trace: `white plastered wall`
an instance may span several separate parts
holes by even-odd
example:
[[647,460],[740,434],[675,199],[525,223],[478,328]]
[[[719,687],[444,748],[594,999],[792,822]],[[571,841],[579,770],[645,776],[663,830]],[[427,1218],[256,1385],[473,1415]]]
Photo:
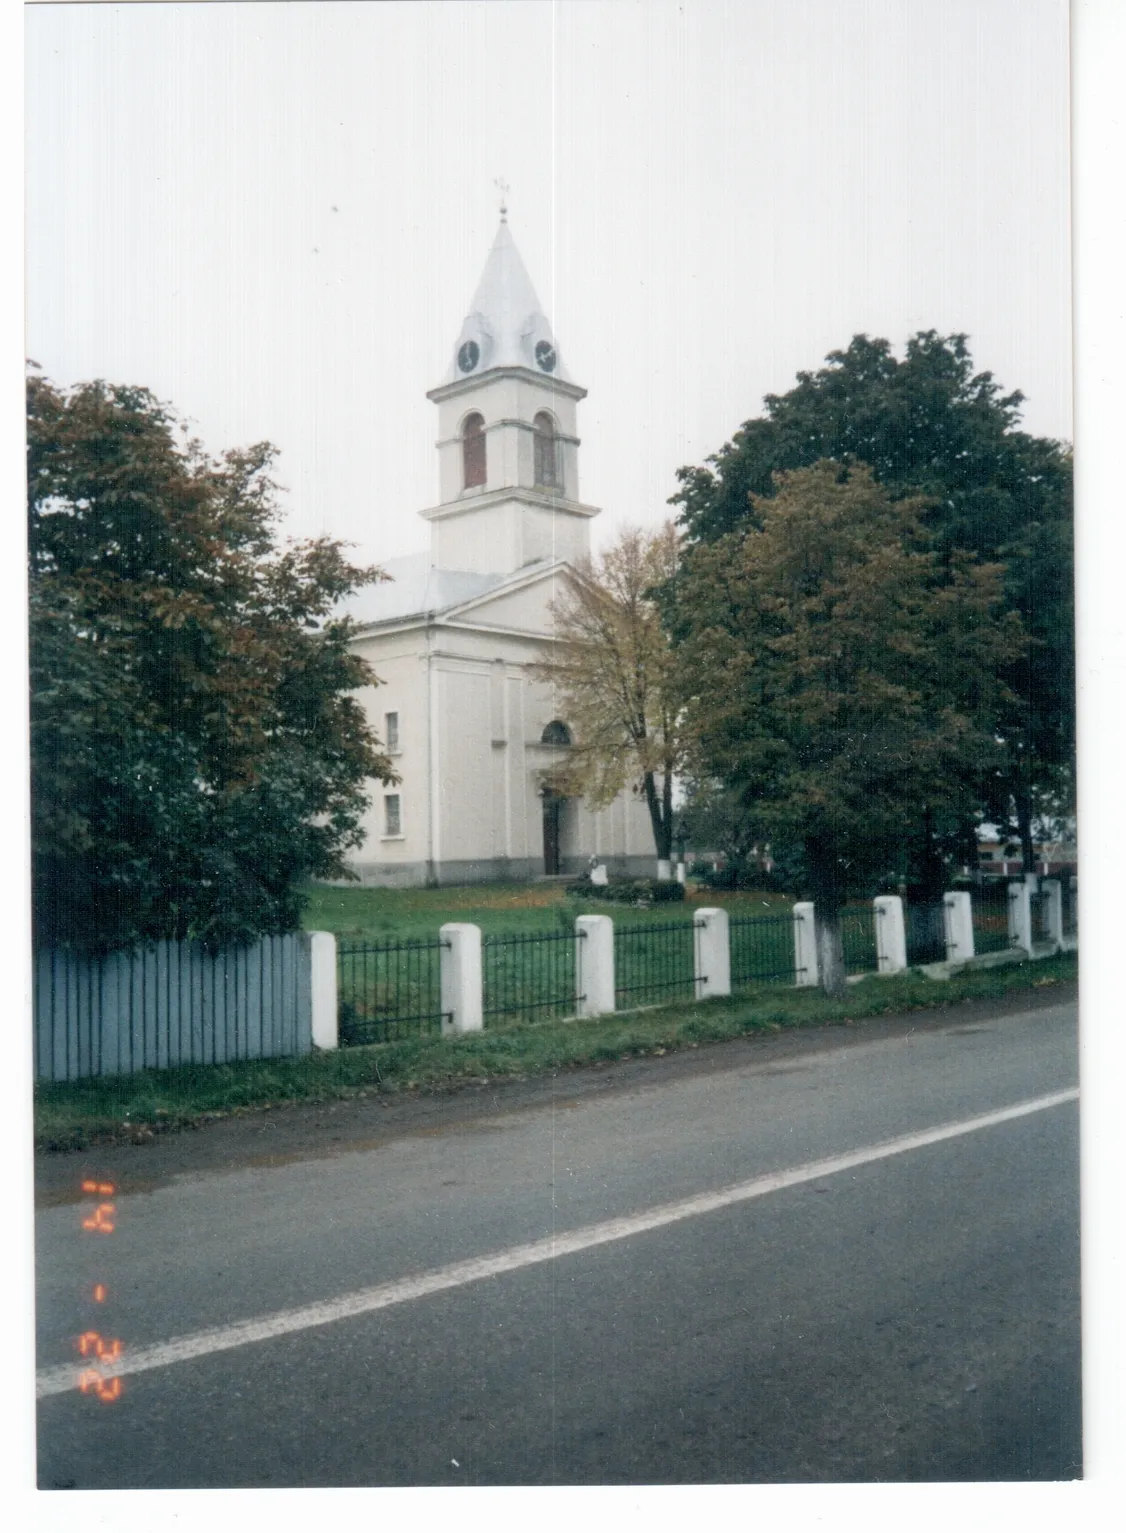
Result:
[[520,535],[520,505],[514,501],[507,500],[474,506],[467,500],[465,513],[435,519],[431,524],[432,556],[435,567],[481,572],[507,572],[517,569],[523,562]]
[[[542,870],[543,824],[539,790],[543,772],[560,759],[560,751],[541,744],[544,726],[566,712],[548,685],[530,679],[525,667],[543,652],[542,641],[486,629],[484,603],[471,624],[418,626],[356,641],[384,684],[357,694],[381,738],[387,711],[399,712],[400,750],[394,762],[404,781],[394,790],[370,783],[373,804],[364,819],[365,843],[350,858],[366,868],[425,867],[431,857],[443,865],[463,863],[530,863],[533,873]],[[572,801],[565,815],[560,849],[563,856],[583,860],[595,853],[608,859],[656,857],[645,804],[627,791],[605,810],[593,811],[582,801]],[[542,628],[552,582],[545,580],[487,604],[489,617],[507,627]],[[402,807],[402,835],[397,840],[385,837],[382,799],[386,791],[398,792]],[[437,784],[438,799],[431,853],[431,784]],[[427,670],[434,690],[434,709],[428,709]]]
[[[371,665],[382,684],[361,689],[356,695],[381,742],[385,746],[385,717],[395,711],[399,719],[399,749],[390,759],[403,782],[392,787],[373,780],[366,785],[372,803],[361,823],[365,837],[363,860],[406,865],[427,858],[427,801],[426,787],[427,729],[426,669],[415,634],[357,641],[356,648]],[[402,833],[395,839],[385,837],[384,797],[391,792],[400,795]]]

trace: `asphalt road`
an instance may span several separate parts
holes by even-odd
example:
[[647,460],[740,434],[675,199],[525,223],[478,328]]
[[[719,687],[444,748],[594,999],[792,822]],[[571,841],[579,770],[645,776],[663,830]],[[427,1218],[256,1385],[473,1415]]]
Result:
[[[601,1075],[591,1072],[472,1102],[433,1102],[398,1116],[371,1105],[306,1116],[295,1143],[266,1152],[263,1129],[215,1129],[184,1139],[180,1153],[124,1148],[91,1158],[54,1156],[42,1178],[38,1230],[39,1464],[43,1488],[1061,1479],[1080,1474],[1078,1111],[1072,1099],[973,1128],[971,1120],[1067,1091],[1077,1083],[1075,1007],[1041,998],[1030,1010],[980,1008],[883,1024],[863,1034],[813,1033],[763,1049],[729,1046]],[[122,1344],[121,1397],[108,1402],[74,1388],[77,1336],[91,1331]],[[79,1195],[88,1176],[114,1185],[112,1233],[82,1228],[100,1200]],[[942,1125],[961,1125],[936,1142],[895,1143]],[[240,1344],[233,1326],[261,1321],[260,1338]],[[578,1249],[543,1257],[576,1232]],[[797,1168],[791,1186],[762,1180]],[[167,1343],[187,1338],[178,1362]]]

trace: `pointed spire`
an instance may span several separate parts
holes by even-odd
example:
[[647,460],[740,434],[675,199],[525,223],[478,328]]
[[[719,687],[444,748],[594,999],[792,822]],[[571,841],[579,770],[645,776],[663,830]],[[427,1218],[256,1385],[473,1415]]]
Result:
[[507,220],[507,184],[497,181],[502,196],[500,224],[455,346],[451,362],[442,386],[504,367],[521,367],[566,383],[572,383],[561,362],[549,320],[544,312],[514,242]]

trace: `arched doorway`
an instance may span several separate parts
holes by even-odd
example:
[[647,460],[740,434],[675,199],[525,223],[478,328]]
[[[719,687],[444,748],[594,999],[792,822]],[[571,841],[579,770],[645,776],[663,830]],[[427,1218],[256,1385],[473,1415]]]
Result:
[[[551,876],[560,874],[562,870],[561,847],[567,800],[565,796],[549,784],[545,784],[541,790],[543,810],[543,846],[545,874]],[[572,738],[568,726],[560,720],[553,720],[545,726],[541,736],[541,744],[561,748],[570,746]]]
[[542,795],[543,809],[543,836],[544,872],[548,875],[558,875],[561,870],[560,852],[561,826],[566,799],[551,788],[545,788]]

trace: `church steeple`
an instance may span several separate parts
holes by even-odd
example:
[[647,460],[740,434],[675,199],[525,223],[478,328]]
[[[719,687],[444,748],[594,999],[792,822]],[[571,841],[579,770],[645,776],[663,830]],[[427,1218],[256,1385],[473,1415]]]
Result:
[[544,559],[577,559],[589,550],[589,520],[598,510],[579,502],[576,403],[587,394],[565,371],[554,335],[513,240],[503,205],[501,221],[442,382],[427,394],[439,407],[440,504],[421,514],[430,522],[434,567],[507,573]]
[[504,212],[488,258],[453,350],[450,365],[442,382],[446,385],[502,367],[521,367],[564,383],[572,382],[562,363],[559,348],[511,234]]

